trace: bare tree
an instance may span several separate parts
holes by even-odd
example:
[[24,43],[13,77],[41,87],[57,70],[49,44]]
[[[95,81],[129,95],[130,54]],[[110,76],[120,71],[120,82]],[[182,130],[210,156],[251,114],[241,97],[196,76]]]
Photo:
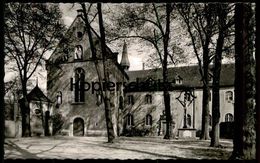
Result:
[[170,101],[170,95],[168,89],[168,66],[170,62],[174,62],[174,54],[172,50],[170,53],[170,48],[174,49],[174,46],[170,45],[170,41],[172,33],[171,26],[171,15],[174,7],[172,3],[160,4],[156,4],[140,4],[133,7],[126,6],[123,10],[122,15],[116,18],[117,22],[114,29],[109,28],[110,32],[108,31],[109,36],[111,41],[124,38],[132,38],[141,40],[147,43],[153,47],[156,51],[156,55],[162,68],[163,83],[163,93],[165,109],[166,117],[166,132],[164,138],[169,140],[172,136],[172,119]]
[[235,71],[235,97],[234,120],[234,131],[233,148],[232,159],[256,159],[256,110],[255,106],[256,86],[255,70],[254,45],[254,22],[252,6],[250,3],[237,3],[235,7]]
[[[212,36],[216,33],[215,26],[215,8],[214,4],[209,3],[207,4],[179,4],[177,8],[185,23],[192,42],[192,45],[198,62],[200,75],[201,75],[203,84],[202,119],[202,130],[201,134],[200,139],[205,139],[205,140],[209,139],[209,96],[210,92],[209,85],[209,65],[213,58],[209,48],[212,41]],[[200,54],[200,50],[202,50],[202,54]]]
[[39,65],[41,65],[43,60],[44,56],[48,50],[52,50],[56,45],[57,41],[62,37],[65,27],[60,20],[61,18],[61,13],[57,5],[44,4],[30,3],[32,4],[20,3],[9,3],[5,5],[5,46],[4,50],[6,54],[10,59],[15,61],[18,71],[22,86],[23,101],[21,102],[22,122],[22,136],[27,137],[31,135],[30,126],[30,110],[28,101],[27,96],[27,83],[34,73]]
[[220,133],[219,129],[220,117],[220,97],[219,93],[220,89],[220,76],[222,60],[222,54],[224,51],[225,40],[227,39],[229,34],[230,34],[231,30],[228,29],[233,26],[233,21],[228,21],[228,17],[227,16],[229,12],[229,11],[233,9],[233,7],[227,4],[216,4],[218,20],[218,35],[214,59],[213,73],[212,98],[212,127],[212,131],[211,142],[210,146],[219,147],[221,146],[219,140]]
[[[101,51],[103,70],[103,75],[102,75],[100,70],[99,69],[98,57],[96,53],[96,46],[95,48],[92,34],[91,30],[91,27],[88,18],[88,14],[92,5],[92,3],[89,7],[87,11],[85,4],[82,3],[81,6],[83,10],[85,26],[87,31],[91,49],[93,61],[94,61],[99,81],[101,84],[102,76],[104,76],[105,83],[108,83],[109,79],[108,68],[108,59],[106,51],[105,30],[104,30],[102,14],[101,4],[99,2],[97,5],[98,14],[99,20],[99,24],[101,40]],[[103,90],[103,87],[101,87],[101,93],[102,97],[104,100],[105,114],[107,130],[108,142],[112,144],[115,137],[112,120],[110,102],[110,96],[108,90]]]

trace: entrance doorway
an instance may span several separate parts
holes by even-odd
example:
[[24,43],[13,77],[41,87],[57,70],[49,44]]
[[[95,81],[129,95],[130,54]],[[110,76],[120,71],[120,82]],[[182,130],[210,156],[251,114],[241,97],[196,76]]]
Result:
[[75,118],[73,122],[73,136],[84,136],[84,120],[81,118]]

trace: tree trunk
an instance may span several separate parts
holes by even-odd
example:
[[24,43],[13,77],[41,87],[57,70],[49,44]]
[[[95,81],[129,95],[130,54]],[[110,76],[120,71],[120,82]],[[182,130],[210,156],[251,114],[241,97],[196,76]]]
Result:
[[30,137],[31,135],[30,118],[30,112],[29,103],[27,98],[27,94],[26,81],[22,81],[22,89],[23,97],[23,101],[21,101],[21,107],[22,123],[22,137]]
[[[98,3],[97,6],[99,19],[99,23],[101,38],[101,44],[103,63],[103,67],[105,83],[108,83],[109,79],[109,75],[107,70],[108,70],[109,67],[108,67],[106,62],[108,61],[107,58],[106,48],[105,41],[105,32],[103,24],[102,12],[101,7],[101,3]],[[107,129],[108,142],[112,144],[115,137],[112,120],[111,110],[110,103],[109,90],[106,89],[105,92],[104,102],[105,104],[105,114]]]
[[168,73],[167,69],[163,71],[163,76],[164,88],[163,92],[164,100],[165,109],[166,121],[166,132],[164,138],[165,139],[170,139],[172,136],[172,129],[171,131],[172,123],[171,109],[170,102],[170,96],[169,92],[167,88],[167,84],[165,83],[167,83]]
[[[5,108],[4,97],[5,93],[4,78],[5,75],[4,62],[5,55],[2,52],[2,56],[0,58],[0,91],[0,126],[1,130],[0,135],[0,158],[1,163],[5,162],[4,161],[4,149],[5,127]],[[5,39],[4,38],[4,33],[3,31],[0,35],[2,40]],[[4,22],[4,18],[2,16],[1,21]],[[2,48],[4,45],[3,41],[1,43]],[[3,7],[4,6],[3,3],[1,3]],[[4,13],[2,9],[2,14]]]
[[209,95],[210,91],[209,93],[209,88],[208,84],[203,86],[203,98],[202,115],[202,130],[200,138],[202,140],[208,140],[209,138]]
[[208,40],[204,41],[206,42],[206,44],[203,48],[203,71],[204,75],[203,78],[204,82],[203,87],[203,99],[202,104],[203,102],[202,111],[202,132],[200,138],[202,140],[208,140],[209,138],[209,93],[210,95],[209,83],[208,78],[209,78],[208,74],[209,58],[209,48],[208,50],[209,42],[209,37]]
[[170,13],[172,12],[172,8],[171,4],[167,3],[166,6],[166,30],[164,35],[163,38],[164,54],[162,66],[163,68],[163,90],[164,100],[166,119],[166,132],[164,138],[165,139],[170,139],[172,136],[172,119],[170,101],[170,96],[168,86],[168,71],[167,66],[168,62],[167,60],[169,53],[168,54],[168,49],[170,30]]
[[202,140],[208,140],[209,138],[209,96],[210,92],[209,85],[209,66],[210,62],[209,51],[209,46],[212,35],[212,31],[213,17],[212,13],[215,6],[212,4],[207,4],[205,7],[206,17],[206,23],[207,23],[206,27],[205,38],[205,42],[203,46],[203,95],[202,118],[202,130],[200,138]]
[[253,41],[252,37],[253,33],[252,14],[252,9],[250,4],[240,3],[236,4],[235,11],[235,69],[236,67],[235,76],[235,97],[234,120],[234,134],[235,136],[233,140],[233,151],[231,159],[256,159],[256,122],[255,95],[256,94],[255,87],[255,61],[253,55]]
[[215,147],[219,147],[220,145],[219,138],[220,130],[219,126],[220,120],[220,97],[219,93],[220,85],[220,75],[221,69],[222,51],[224,43],[224,37],[225,31],[224,27],[226,23],[226,19],[227,15],[226,8],[224,5],[221,5],[217,7],[220,9],[218,10],[219,16],[218,22],[219,30],[217,42],[215,58],[214,59],[213,81],[213,88],[212,93],[213,91],[212,106],[212,133],[211,142],[210,146]]

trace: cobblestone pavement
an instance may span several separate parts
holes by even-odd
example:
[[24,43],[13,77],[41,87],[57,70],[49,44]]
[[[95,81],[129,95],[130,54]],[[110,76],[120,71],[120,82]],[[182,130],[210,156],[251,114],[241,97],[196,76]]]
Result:
[[223,159],[225,160],[229,158],[231,154],[233,145],[232,140],[221,140],[222,148],[217,148],[209,147],[210,141],[192,140],[165,140],[160,137],[123,137],[117,138],[113,144],[107,143],[107,137],[38,137],[40,138],[32,137],[30,138],[23,138],[5,139],[5,159],[154,159]]

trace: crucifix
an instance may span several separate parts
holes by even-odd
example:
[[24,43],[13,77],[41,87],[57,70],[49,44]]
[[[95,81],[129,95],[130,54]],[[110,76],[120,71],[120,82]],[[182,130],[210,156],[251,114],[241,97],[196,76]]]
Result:
[[[187,107],[192,103],[195,98],[195,96],[193,95],[191,90],[189,89],[184,89],[176,99],[180,102],[184,109],[184,123],[183,128],[187,128]],[[184,96],[181,95],[184,94]],[[180,98],[184,97],[183,98],[183,99]]]

